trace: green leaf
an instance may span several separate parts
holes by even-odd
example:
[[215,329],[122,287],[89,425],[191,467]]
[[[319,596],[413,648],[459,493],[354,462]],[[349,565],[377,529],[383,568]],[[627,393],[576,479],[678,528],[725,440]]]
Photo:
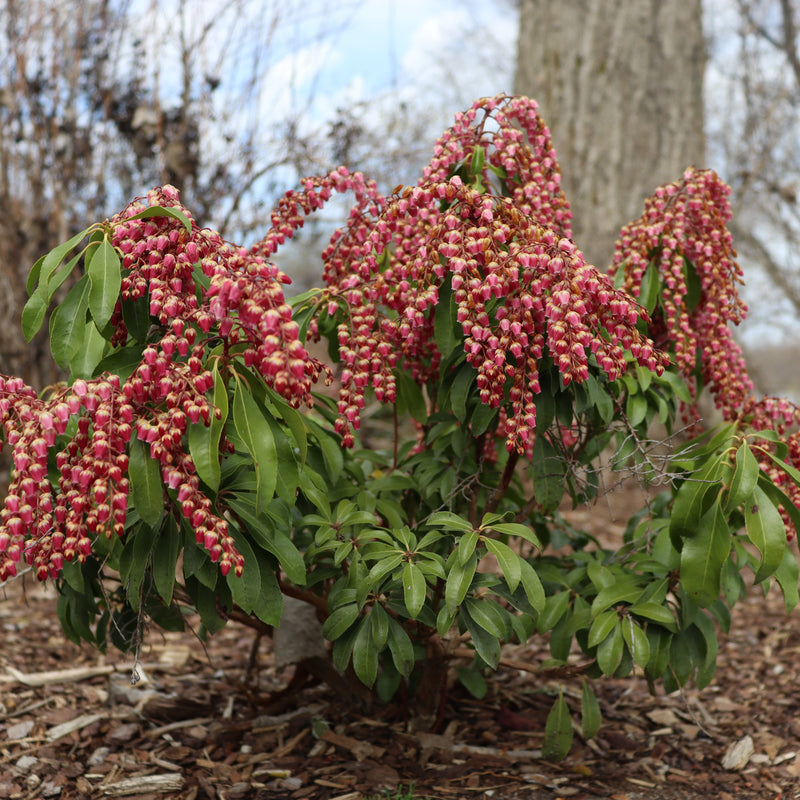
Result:
[[409,677],[413,668],[415,663],[414,650],[409,635],[396,619],[389,618],[389,626],[387,642],[394,665],[398,672],[405,677]]
[[236,576],[233,570],[225,577],[234,601],[247,615],[253,612],[257,607],[261,591],[262,578],[259,560],[253,550],[246,536],[232,524],[229,528],[231,534],[234,539],[236,548],[244,559],[244,568],[241,576]]
[[731,543],[731,534],[720,503],[715,503],[702,518],[695,535],[685,539],[681,553],[680,581],[682,586],[689,596],[702,607],[710,606],[721,594],[721,576],[723,565],[730,555]]
[[383,649],[387,642],[389,633],[389,617],[382,605],[377,602],[372,605],[369,617],[370,629],[373,642],[379,650]]
[[669,609],[655,602],[646,601],[637,603],[629,607],[628,612],[633,615],[647,619],[658,623],[673,632],[676,630],[676,621]]
[[473,532],[473,525],[468,521],[455,513],[447,511],[433,513],[425,520],[428,527],[440,527],[449,530],[468,532]]
[[598,615],[594,620],[590,629],[587,643],[590,648],[598,645],[608,637],[620,618],[615,610],[607,610]]
[[256,477],[257,510],[262,510],[274,495],[277,483],[277,451],[272,428],[265,416],[261,407],[242,383],[237,381],[234,393],[233,406],[233,420],[237,431],[251,456]]
[[581,703],[582,727],[582,735],[585,740],[592,738],[597,734],[601,725],[602,717],[598,701],[591,687],[587,681],[583,681],[583,685]]
[[41,269],[45,259],[45,256],[41,256],[33,265],[29,273],[26,283],[26,292],[29,297],[32,295],[39,280]]
[[[43,323],[47,308],[52,298],[52,292],[49,286],[50,277],[60,265],[67,254],[85,238],[89,231],[88,227],[52,250],[33,266],[32,276],[35,272],[38,283],[24,307],[22,313],[22,329],[26,340],[30,342]],[[28,282],[29,292],[33,281],[29,278]]]
[[120,258],[107,236],[96,246],[88,259],[86,270],[90,280],[89,309],[95,324],[100,331],[108,324],[119,296],[121,285]]
[[545,728],[545,736],[542,751],[542,758],[551,761],[561,761],[565,759],[571,749],[573,737],[573,731],[571,718],[568,706],[561,692],[548,715]]
[[86,325],[82,345],[73,356],[69,363],[69,370],[73,378],[82,378],[87,379],[94,377],[96,368],[101,362],[106,351],[107,343],[100,331],[93,325]]
[[329,640],[334,641],[344,634],[356,620],[359,615],[359,609],[357,603],[347,603],[347,604],[337,607],[327,618],[323,624],[322,631],[324,636]]
[[643,669],[646,667],[650,657],[650,647],[648,639],[643,629],[628,615],[622,622],[622,632],[624,640],[635,663]]
[[795,556],[791,549],[786,546],[781,563],[774,573],[774,576],[780,587],[783,593],[786,610],[788,613],[797,606],[799,600],[798,593],[798,584],[800,580],[800,570]]
[[523,539],[534,545],[537,549],[542,550],[541,542],[534,532],[528,526],[518,523],[497,523],[484,527],[489,527],[496,532],[501,534],[518,537]]
[[528,561],[520,559],[521,575],[521,583],[524,591],[529,603],[537,613],[541,613],[545,606],[546,601],[544,589],[540,579],[535,569]]
[[533,491],[535,500],[542,508],[543,513],[548,513],[555,510],[561,502],[565,488],[565,465],[563,459],[545,435],[537,435],[535,439],[531,463],[531,475],[533,482]]
[[434,340],[441,356],[442,362],[446,361],[455,348],[461,344],[460,326],[457,321],[455,299],[448,279],[438,288],[438,301],[434,311]]
[[405,409],[417,422],[424,423],[428,417],[428,411],[421,387],[416,381],[412,379],[407,371],[398,369],[394,371],[396,377],[397,397],[400,409]]
[[453,413],[460,422],[466,422],[467,418],[467,403],[471,386],[475,382],[477,374],[476,370],[469,364],[465,363],[459,369],[452,381],[450,389],[450,402]]
[[479,538],[479,531],[471,531],[461,537],[458,543],[456,550],[457,558],[459,565],[463,566],[474,555]]
[[297,457],[301,465],[305,463],[308,448],[307,433],[303,415],[287,403],[273,390],[268,388],[267,393],[271,403],[273,404],[291,432],[297,449]]
[[542,634],[553,629],[566,612],[569,605],[570,595],[569,591],[561,591],[546,598],[545,606],[537,622],[537,631]]
[[83,342],[87,326],[86,315],[89,299],[89,279],[85,274],[70,290],[64,300],[55,310],[49,320],[51,350],[54,360],[63,369],[67,369],[68,365]]
[[495,556],[504,578],[508,586],[510,592],[514,592],[519,584],[522,576],[522,568],[520,564],[521,559],[519,555],[507,545],[499,541],[484,536],[483,541],[488,551]]
[[372,639],[371,630],[368,619],[365,618],[361,620],[359,629],[353,644],[352,657],[353,668],[360,681],[369,687],[373,685],[377,676],[379,655],[379,650]]
[[463,565],[453,559],[448,575],[445,588],[445,601],[448,608],[452,613],[462,603],[470,586],[476,570],[478,561],[474,552],[467,562]]
[[121,307],[123,320],[130,337],[136,341],[143,344],[145,343],[150,329],[151,321],[149,310],[149,305],[147,295],[134,300],[126,299],[121,299]]
[[755,582],[757,583],[772,575],[781,563],[787,546],[785,526],[781,514],[768,497],[758,486],[754,486],[752,493],[745,504],[744,513],[747,537],[758,550],[761,556],[761,562],[755,576]]
[[707,462],[695,473],[689,476],[679,489],[675,497],[670,522],[670,532],[675,535],[691,538],[697,531],[704,513],[704,508],[706,496],[710,489],[718,488],[716,484],[722,479],[725,466],[723,462],[724,456],[718,455]]
[[484,699],[488,691],[488,685],[484,677],[479,670],[472,668],[457,667],[457,671],[458,677],[460,682],[475,699],[480,700]]
[[188,217],[178,208],[158,206],[150,206],[142,211],[128,218],[131,219],[143,219],[157,217],[170,217],[179,220],[189,233],[192,229],[192,224]]
[[178,557],[181,543],[179,529],[173,518],[170,518],[167,525],[162,528],[156,540],[153,552],[153,577],[156,590],[165,606],[169,606],[172,600]]
[[757,460],[746,442],[742,442],[736,453],[734,470],[729,489],[725,508],[727,513],[731,513],[734,509],[738,508],[749,498],[757,484],[760,472],[760,468]]
[[622,659],[624,648],[624,640],[622,630],[622,623],[618,620],[610,633],[600,644],[597,651],[597,664],[605,676],[612,676],[619,666]]
[[164,491],[159,462],[151,457],[148,445],[137,438],[133,437],[130,442],[129,465],[129,477],[131,485],[132,506],[147,525],[153,528],[159,520],[164,510]]
[[597,594],[592,603],[592,616],[596,616],[611,606],[621,603],[633,603],[641,597],[643,590],[633,577],[624,577],[620,576],[613,585],[603,589]]
[[464,612],[489,634],[502,641],[506,636],[506,621],[502,611],[497,603],[489,599],[466,598],[463,605]]
[[426,581],[423,573],[418,567],[411,563],[407,563],[403,570],[402,579],[405,606],[411,618],[415,619],[421,610],[425,602],[427,587]]
[[629,394],[626,401],[626,416],[630,425],[635,428],[645,419],[648,409],[648,405],[646,397],[642,394]]
[[464,622],[471,636],[473,645],[479,657],[492,669],[496,669],[500,659],[501,647],[499,638],[485,630],[470,614],[463,614]]
[[647,310],[648,314],[652,314],[656,307],[661,286],[659,274],[655,263],[651,262],[642,276],[638,300],[641,305]]
[[198,475],[215,493],[219,488],[221,474],[220,457],[220,441],[227,419],[229,410],[227,388],[219,372],[218,364],[214,364],[212,371],[214,382],[212,401],[213,406],[219,409],[220,415],[219,419],[213,411],[208,426],[201,422],[189,425],[188,437],[189,449]]

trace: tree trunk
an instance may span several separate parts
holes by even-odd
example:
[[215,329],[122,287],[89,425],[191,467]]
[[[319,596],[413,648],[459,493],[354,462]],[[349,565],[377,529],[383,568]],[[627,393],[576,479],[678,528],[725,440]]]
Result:
[[610,263],[619,227],[641,214],[643,201],[660,184],[677,179],[688,165],[704,166],[703,101],[703,75],[706,56],[701,21],[701,0],[521,0],[517,69],[514,91],[535,98],[551,131],[562,169],[563,187],[572,206],[574,239],[590,261],[603,269]]

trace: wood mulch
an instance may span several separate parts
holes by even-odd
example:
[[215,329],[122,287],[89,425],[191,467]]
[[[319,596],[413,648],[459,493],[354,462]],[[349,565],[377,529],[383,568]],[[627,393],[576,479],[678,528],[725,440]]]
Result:
[[549,681],[513,664],[537,664],[549,656],[542,640],[503,651],[511,666],[502,667],[490,684],[489,695],[479,703],[457,687],[450,693],[440,731],[431,733],[431,718],[404,719],[393,707],[363,712],[322,685],[309,685],[285,696],[294,668],[276,669],[267,638],[260,642],[257,677],[246,678],[252,633],[232,623],[205,646],[191,635],[151,631],[139,665],[114,650],[105,655],[66,642],[57,623],[53,588],[19,580],[0,590],[0,799],[22,800],[129,797],[145,800],[263,800],[355,800],[391,797],[413,784],[415,798],[489,800],[700,800],[800,800],[800,611],[787,617],[778,591],[765,598],[755,590],[734,610],[731,636],[722,637],[717,678],[706,690],[651,696],[643,677],[593,682],[605,720],[597,737],[584,743],[577,728],[573,750],[566,761],[555,765],[541,759],[545,718],[560,687],[577,713],[580,706],[580,681]]

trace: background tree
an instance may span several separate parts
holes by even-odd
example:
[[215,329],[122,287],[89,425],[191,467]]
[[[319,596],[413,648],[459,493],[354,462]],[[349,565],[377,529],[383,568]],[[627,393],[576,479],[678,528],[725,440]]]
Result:
[[[299,122],[310,100],[296,86],[295,62],[325,36],[333,36],[354,6],[349,2],[330,9],[325,1],[300,12],[283,4],[230,0],[213,8],[193,0],[169,4],[132,4],[110,0],[89,0],[74,7],[54,0],[0,0],[0,278],[4,285],[0,310],[6,319],[17,319],[25,299],[25,273],[39,256],[82,227],[81,220],[108,215],[125,200],[161,183],[172,183],[191,201],[201,222],[213,220],[223,234],[243,237],[262,228],[277,187],[319,167],[312,158],[311,130]],[[16,324],[0,329],[0,364],[5,372],[23,375],[33,386],[43,387],[55,379],[38,338],[30,345],[20,335]],[[264,119],[263,108],[282,109],[272,119]],[[320,64],[306,57],[306,69],[318,69]]]
[[555,147],[564,166],[563,186],[572,203],[574,235],[591,263],[604,267],[609,264],[620,225],[640,215],[643,201],[657,185],[676,179],[689,164],[703,165],[705,153],[703,123],[703,77],[706,58],[701,21],[701,0],[610,0],[600,3],[589,0],[565,0],[556,4],[545,0],[521,0],[519,41],[514,91],[538,99],[543,116],[549,121]]

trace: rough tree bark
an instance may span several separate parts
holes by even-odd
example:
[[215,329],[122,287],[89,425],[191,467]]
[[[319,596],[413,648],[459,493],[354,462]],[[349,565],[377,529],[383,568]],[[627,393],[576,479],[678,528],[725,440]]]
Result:
[[603,268],[611,262],[614,242],[621,226],[641,213],[643,200],[659,185],[678,178],[688,165],[704,166],[703,79],[706,56],[701,21],[701,0],[521,0],[517,69],[513,91],[536,98],[551,131],[562,167],[564,188],[573,208],[575,241],[591,262]]

